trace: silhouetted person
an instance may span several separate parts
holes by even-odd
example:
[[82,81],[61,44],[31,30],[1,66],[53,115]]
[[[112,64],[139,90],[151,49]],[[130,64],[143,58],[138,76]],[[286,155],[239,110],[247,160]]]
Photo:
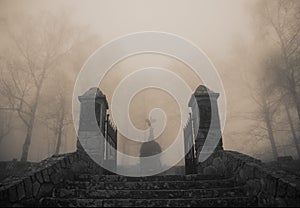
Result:
[[154,168],[155,169],[160,169],[161,167],[161,161],[159,160],[155,166],[156,167],[147,167],[147,164],[145,164],[143,157],[147,157],[156,155],[161,153],[162,151],[160,145],[155,141],[154,140],[154,130],[150,120],[146,118],[146,122],[149,127],[150,127],[148,141],[143,143],[140,150],[140,154],[141,160],[140,159],[142,169],[145,171],[146,169],[150,169],[146,171],[152,172]]

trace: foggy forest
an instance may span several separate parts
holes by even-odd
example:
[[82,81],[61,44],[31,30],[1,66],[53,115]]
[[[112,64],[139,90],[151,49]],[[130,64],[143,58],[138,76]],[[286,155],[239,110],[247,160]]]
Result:
[[[142,31],[165,31],[178,34],[185,37],[201,47],[216,66],[224,85],[227,102],[226,121],[223,133],[224,148],[241,152],[265,161],[272,161],[281,156],[291,156],[296,159],[300,157],[300,4],[297,0],[249,1],[244,0],[236,1],[191,1],[187,3],[180,1],[128,1],[86,1],[82,2],[66,0],[62,1],[12,1],[0,0],[0,7],[0,160],[7,161],[12,160],[38,162],[53,155],[76,151],[76,134],[72,120],[72,94],[77,75],[87,58],[98,48],[112,39],[131,32]],[[152,57],[165,66],[170,66],[178,74],[183,66],[176,62],[162,57]],[[109,96],[108,83],[120,75],[111,73],[103,84],[103,91]],[[136,62],[132,60],[117,67],[125,68]],[[187,77],[195,89],[197,81],[191,77]],[[147,62],[143,56],[139,64]],[[172,3],[172,11],[168,10]]]

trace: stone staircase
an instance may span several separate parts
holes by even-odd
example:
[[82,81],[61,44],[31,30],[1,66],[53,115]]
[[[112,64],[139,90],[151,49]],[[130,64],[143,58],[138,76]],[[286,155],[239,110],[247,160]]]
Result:
[[41,198],[39,206],[48,207],[66,206],[67,207],[87,206],[91,207],[133,207],[140,206],[145,207],[170,206],[179,207],[202,206],[257,206],[257,199],[247,195],[245,185],[236,182],[235,178],[231,177],[224,177],[208,175],[174,175],[162,176],[140,177],[127,177],[114,175],[100,176],[87,173],[83,173],[74,175],[53,190],[52,196]]
[[186,206],[244,206],[280,207],[286,206],[291,207],[300,207],[300,198],[299,177],[280,170],[271,169],[260,161],[243,154],[231,151],[217,151],[205,162],[197,164],[197,175],[171,175],[136,178],[112,175],[100,176],[102,169],[81,151],[55,156],[46,159],[20,175],[10,177],[0,183],[0,207],[53,206],[97,206],[101,207],[118,206]]

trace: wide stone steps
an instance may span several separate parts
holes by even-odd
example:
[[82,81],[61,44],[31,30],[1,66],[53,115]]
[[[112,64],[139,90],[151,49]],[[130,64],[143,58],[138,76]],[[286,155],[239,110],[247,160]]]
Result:
[[158,176],[138,177],[134,177],[120,176],[114,175],[100,176],[88,174],[80,174],[74,176],[74,180],[77,181],[81,181],[102,182],[143,182],[152,181],[150,182],[157,181],[193,181],[206,180],[225,179],[225,177],[219,176],[201,174],[189,175],[170,175]]
[[257,202],[255,198],[241,197],[227,197],[225,198],[214,198],[192,199],[132,199],[111,199],[107,200],[99,199],[79,199],[75,198],[71,199],[53,198],[43,198],[40,202],[40,206],[47,207],[55,207],[53,206],[60,207],[202,207],[200,206],[207,207],[222,207],[226,206],[235,207],[252,207],[257,206]]
[[203,189],[199,189],[177,190],[99,190],[75,189],[60,189],[55,191],[54,196],[60,198],[67,198],[100,199],[159,199],[179,199],[177,198],[184,199],[188,198],[197,199],[205,198],[224,197],[238,197],[245,196],[244,187],[237,187],[233,188],[225,188]]
[[188,181],[141,181],[143,182],[138,181],[134,182],[135,181],[125,182],[101,182],[79,181],[67,181],[63,186],[64,188],[75,189],[85,189],[102,190],[100,189],[107,190],[132,190],[136,189],[141,190],[148,190],[171,189],[203,189],[208,188],[233,187],[237,185],[234,178],[226,178],[228,179],[210,180]]
[[216,207],[225,206],[238,207],[253,206],[257,206],[256,198],[248,197],[246,191],[244,184],[238,184],[234,177],[229,178],[210,175],[190,175],[184,176],[180,175],[164,176],[136,177],[116,176],[117,175],[104,176],[100,176],[88,174],[78,174],[69,179],[65,183],[60,185],[55,188],[51,197],[42,198],[39,205],[46,207],[57,206],[76,207],[80,206],[99,207],[158,207],[187,207],[212,206]]

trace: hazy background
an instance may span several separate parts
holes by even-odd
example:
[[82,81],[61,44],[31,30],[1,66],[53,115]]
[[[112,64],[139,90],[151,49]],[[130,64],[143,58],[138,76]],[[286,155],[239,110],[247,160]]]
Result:
[[[26,28],[28,17],[35,22],[42,21],[43,14],[49,13],[63,22],[67,21],[72,23],[76,29],[69,35],[79,34],[82,41],[55,68],[63,72],[63,79],[65,84],[67,103],[70,104],[72,89],[76,76],[85,60],[95,49],[117,37],[133,32],[148,31],[162,31],[177,34],[191,41],[204,50],[215,66],[223,81],[227,98],[227,120],[223,135],[224,148],[242,152],[264,160],[273,160],[272,150],[269,139],[264,136],[253,135],[253,129],[259,122],[249,118],[249,113],[252,117],[257,107],[251,96],[252,92],[251,87],[256,87],[256,82],[260,76],[262,68],[262,62],[273,49],[270,45],[269,38],[265,39],[256,21],[257,1],[239,0],[207,0],[199,1],[169,0],[163,1],[159,0],[143,1],[145,0],[126,1],[106,0],[101,1],[91,0],[82,1],[70,0],[18,1],[0,0],[0,42],[1,60],[5,60],[5,56],[14,46],[7,31],[7,23],[15,28]],[[194,90],[201,82],[194,77],[184,65],[167,57],[141,55],[124,60],[111,71],[100,86],[110,100],[113,86],[117,85],[117,81],[136,67],[145,67],[154,64],[169,68],[179,74],[183,75]],[[57,143],[55,133],[41,121],[43,116],[40,120],[36,120],[28,158],[31,161],[39,161],[53,154]],[[0,142],[0,160],[20,159],[25,136],[23,123],[16,116],[12,116],[14,129]],[[278,147],[279,156],[288,155],[297,156],[296,148],[289,133],[278,131],[275,137]],[[53,75],[54,80],[45,82],[41,101],[38,105],[40,114],[47,112],[51,105],[51,100],[57,93],[52,86],[57,76]],[[60,152],[70,152],[76,150],[76,139],[72,124],[67,124],[64,128]],[[131,109],[136,126],[140,128],[146,128],[144,120],[148,106],[134,115],[134,105],[140,106],[148,96],[142,93],[134,101]],[[168,146],[173,137],[173,131],[165,132],[160,143],[164,147]],[[149,90],[148,93],[157,98],[166,99],[166,104],[170,98],[163,98],[162,93]],[[132,148],[123,144],[123,150],[135,155],[137,148]],[[297,119],[294,106],[290,105],[293,119]],[[1,97],[0,102],[5,107],[5,99]],[[22,35],[30,36],[32,32],[28,31]],[[299,122],[295,121],[295,127],[298,131]],[[175,121],[169,128],[178,125]],[[47,22],[43,22],[44,27],[48,27]],[[119,68],[123,69],[121,74]]]

